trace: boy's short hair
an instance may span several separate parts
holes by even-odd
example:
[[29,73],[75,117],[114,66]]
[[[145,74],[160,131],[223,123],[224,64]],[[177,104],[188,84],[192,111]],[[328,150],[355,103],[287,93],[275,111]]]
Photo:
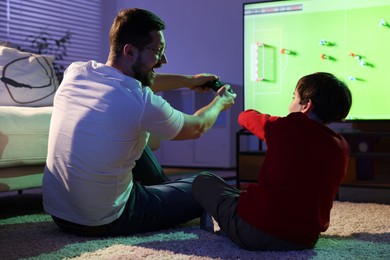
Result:
[[110,30],[110,52],[114,59],[118,58],[120,56],[124,46],[129,43],[134,46],[140,49],[152,41],[150,34],[151,31],[161,31],[165,29],[165,24],[158,16],[151,12],[143,9],[135,8],[128,8],[120,11],[115,18]]
[[296,90],[298,93],[302,104],[306,104],[310,99],[313,104],[313,113],[326,124],[339,121],[345,118],[348,114],[352,104],[352,96],[350,91],[346,84],[338,79],[333,74],[322,72],[319,72],[302,77],[297,83]]

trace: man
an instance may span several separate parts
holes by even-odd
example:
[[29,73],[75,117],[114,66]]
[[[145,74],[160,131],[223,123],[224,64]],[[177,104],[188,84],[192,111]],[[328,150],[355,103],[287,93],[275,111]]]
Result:
[[165,53],[164,22],[154,14],[148,11],[134,8],[121,11],[114,20],[110,33],[110,53],[106,65],[94,61],[72,63],[67,70],[55,97],[49,137],[47,164],[43,181],[43,195],[44,209],[51,215],[58,226],[64,231],[85,236],[107,236],[126,235],[168,228],[200,216],[202,210],[192,196],[192,177],[170,182],[164,174],[147,145],[150,136],[160,139],[170,139],[181,140],[198,138],[212,126],[220,113],[233,105],[236,95],[226,91],[231,87],[227,85],[220,89],[211,103],[197,111],[192,116],[173,109],[162,97],[154,94],[155,92],[187,86],[194,89],[218,77],[207,74],[199,74],[194,76],[158,74],[153,70],[168,62]]

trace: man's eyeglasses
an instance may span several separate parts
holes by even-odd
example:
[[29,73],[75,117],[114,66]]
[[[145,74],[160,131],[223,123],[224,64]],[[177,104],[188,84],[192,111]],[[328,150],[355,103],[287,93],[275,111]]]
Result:
[[159,48],[145,47],[144,49],[152,50],[157,57],[158,61],[161,61],[164,57],[165,59],[165,55],[164,48]]

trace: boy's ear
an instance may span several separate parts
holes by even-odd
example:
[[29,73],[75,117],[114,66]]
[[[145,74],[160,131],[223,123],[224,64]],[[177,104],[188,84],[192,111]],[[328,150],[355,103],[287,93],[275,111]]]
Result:
[[303,104],[301,108],[301,112],[305,114],[309,114],[313,108],[313,103],[310,98],[307,103]]

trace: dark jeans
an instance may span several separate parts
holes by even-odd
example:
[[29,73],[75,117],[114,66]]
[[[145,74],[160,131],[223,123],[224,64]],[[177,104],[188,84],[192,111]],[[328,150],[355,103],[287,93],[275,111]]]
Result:
[[195,177],[193,176],[173,181],[170,181],[164,173],[149,147],[146,147],[140,159],[136,162],[136,166],[133,170],[133,178],[134,184],[128,201],[123,212],[119,218],[111,223],[105,225],[92,227],[77,224],[53,217],[54,221],[63,231],[83,236],[110,236],[127,235],[170,228],[200,216],[203,210],[193,197],[192,192],[192,183]]
[[263,251],[276,251],[299,250],[307,249],[312,247],[302,246],[278,239],[256,228],[240,218],[236,211],[238,204],[240,194],[240,190],[229,185],[222,178],[207,172],[198,174],[193,183],[193,190],[194,196],[201,205],[218,223],[221,230],[236,244],[240,247],[248,250]]

